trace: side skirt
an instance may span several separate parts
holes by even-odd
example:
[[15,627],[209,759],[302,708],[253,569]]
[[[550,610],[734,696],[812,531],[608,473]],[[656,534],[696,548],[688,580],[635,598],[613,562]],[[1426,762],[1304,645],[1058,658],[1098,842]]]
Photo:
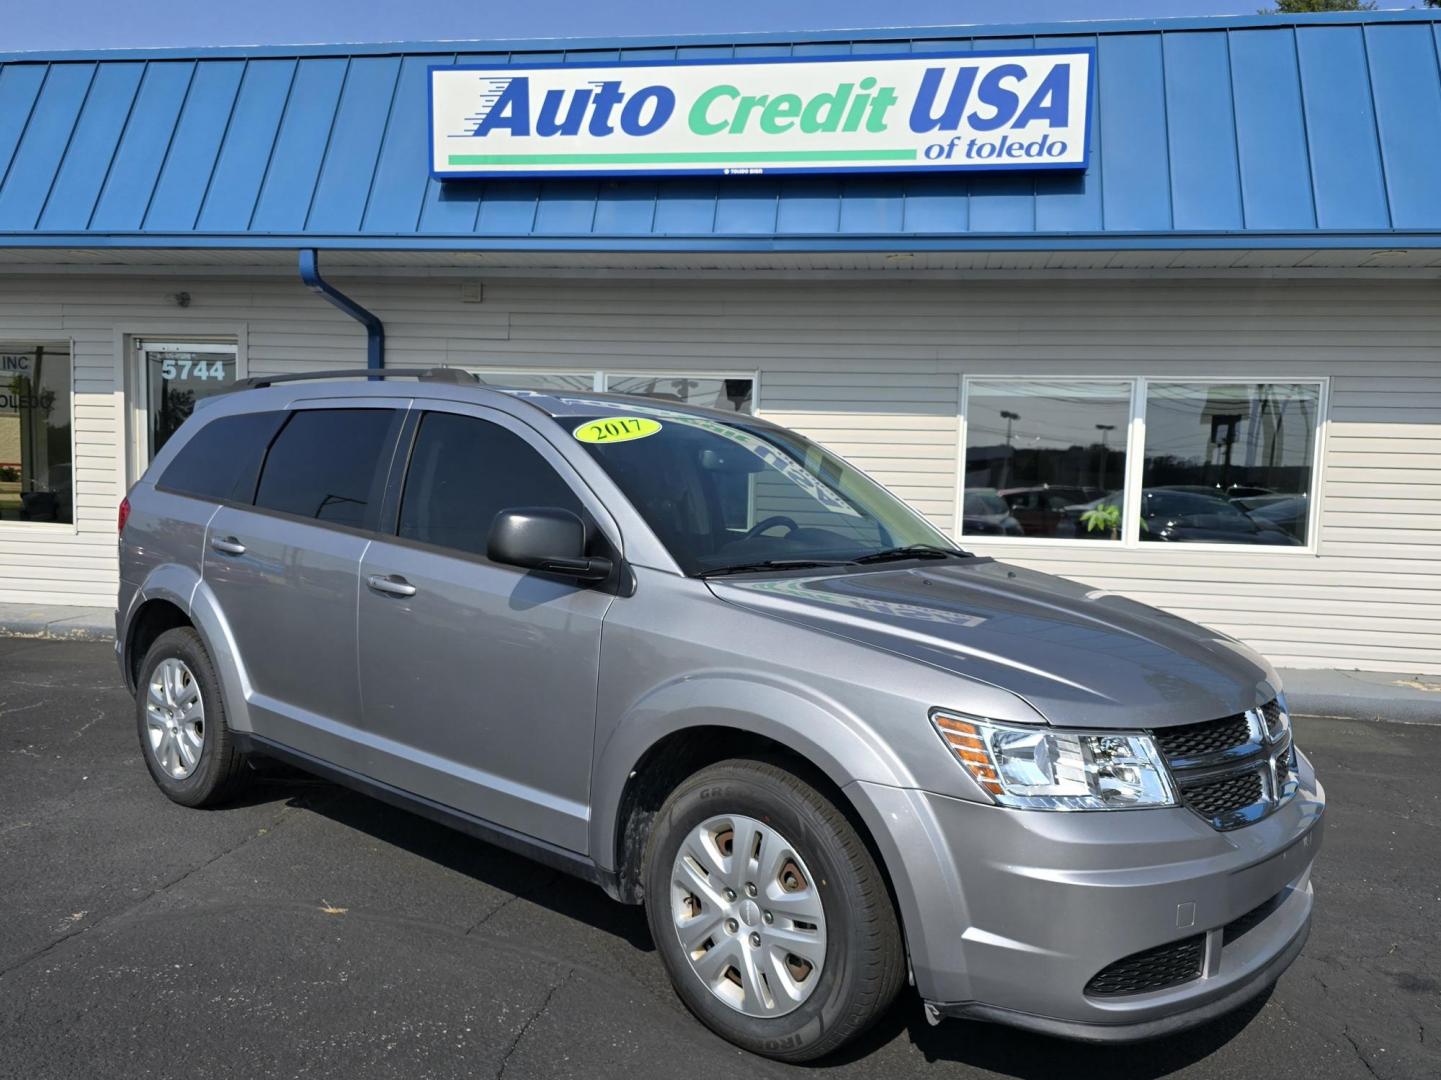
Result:
[[250,733],[232,732],[236,747],[244,754],[268,757],[451,828],[485,842],[599,886],[614,899],[620,900],[619,884],[615,872],[602,870],[588,857],[548,843],[324,761],[261,736]]

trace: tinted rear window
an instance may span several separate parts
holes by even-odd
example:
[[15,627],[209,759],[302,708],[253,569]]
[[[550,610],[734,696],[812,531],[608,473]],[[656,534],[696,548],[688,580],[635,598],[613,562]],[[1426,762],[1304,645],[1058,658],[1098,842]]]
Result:
[[255,500],[256,506],[351,527],[372,527],[383,482],[379,466],[383,450],[389,445],[397,413],[387,409],[353,409],[349,410],[303,410],[295,412],[275,440],[267,456]]
[[287,414],[278,411],[251,413],[220,417],[204,425],[181,449],[159,479],[157,486],[164,490],[210,499],[249,502],[254,493],[257,474],[267,446]]

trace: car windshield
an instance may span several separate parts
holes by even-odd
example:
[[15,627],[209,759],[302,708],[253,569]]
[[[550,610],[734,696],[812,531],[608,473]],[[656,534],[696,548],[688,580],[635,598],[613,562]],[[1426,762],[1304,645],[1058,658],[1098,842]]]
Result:
[[558,418],[604,468],[671,553],[684,573],[692,576],[765,563],[841,563],[913,546],[956,550],[943,534],[894,496],[821,447],[793,433],[742,418],[721,419],[626,404],[624,415]]

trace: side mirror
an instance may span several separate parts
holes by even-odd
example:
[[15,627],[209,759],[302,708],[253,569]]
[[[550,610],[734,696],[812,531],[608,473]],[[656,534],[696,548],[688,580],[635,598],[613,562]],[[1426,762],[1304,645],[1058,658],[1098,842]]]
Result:
[[488,537],[487,556],[491,561],[589,581],[600,581],[610,576],[613,566],[611,559],[585,555],[586,529],[580,518],[570,511],[545,507],[503,509],[494,519]]

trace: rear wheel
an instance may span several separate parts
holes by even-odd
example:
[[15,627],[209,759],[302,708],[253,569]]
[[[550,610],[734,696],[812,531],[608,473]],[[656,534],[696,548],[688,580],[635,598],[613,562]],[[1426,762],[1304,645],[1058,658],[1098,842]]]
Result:
[[681,783],[659,811],[646,849],[645,888],[647,914],[655,944],[680,997],[696,1016],[723,1037],[753,1052],[788,1061],[812,1060],[833,1051],[863,1031],[890,1005],[904,978],[903,943],[892,903],[875,860],[850,822],[825,795],[786,770],[765,762],[735,759],[706,768]]
[[190,807],[211,807],[235,796],[250,774],[244,758],[236,749],[226,719],[218,678],[199,635],[189,627],[171,629],[155,639],[142,663],[136,694],[138,732],[144,759],[154,781],[168,797]]

